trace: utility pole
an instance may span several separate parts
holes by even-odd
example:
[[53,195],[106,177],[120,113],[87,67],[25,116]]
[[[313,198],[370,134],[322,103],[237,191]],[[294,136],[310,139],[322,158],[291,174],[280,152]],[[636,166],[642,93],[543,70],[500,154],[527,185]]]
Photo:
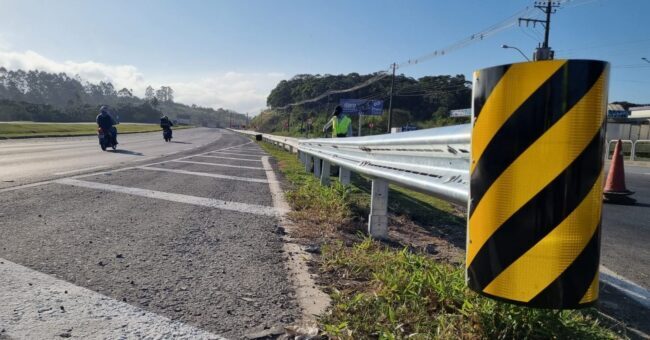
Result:
[[525,22],[527,27],[531,22],[534,28],[538,23],[544,26],[545,30],[544,41],[541,47],[536,48],[534,55],[534,61],[543,60],[550,60],[554,58],[554,52],[549,46],[549,38],[551,18],[551,14],[556,13],[556,8],[560,6],[560,2],[554,2],[549,0],[545,2],[535,2],[535,7],[543,11],[546,15],[546,19],[542,20],[527,18],[519,18],[519,24]]
[[232,128],[232,119],[233,117],[232,118],[233,115],[231,111],[230,114],[230,118],[229,127]]
[[391,133],[392,123],[392,107],[393,93],[394,83],[395,77],[396,63],[394,63],[390,66],[392,66],[392,74],[390,90],[389,104],[388,117],[388,133]]

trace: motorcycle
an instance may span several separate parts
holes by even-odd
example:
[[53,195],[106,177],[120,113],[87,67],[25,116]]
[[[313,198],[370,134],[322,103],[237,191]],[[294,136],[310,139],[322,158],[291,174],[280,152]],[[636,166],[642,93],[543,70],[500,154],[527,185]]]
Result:
[[98,131],[98,137],[100,146],[103,151],[106,151],[107,148],[110,147],[114,150],[116,150],[117,145],[114,143],[114,139],[110,131],[106,131],[100,127],[99,127],[97,131]]
[[172,130],[170,129],[163,129],[163,137],[166,142],[170,142],[172,138]]

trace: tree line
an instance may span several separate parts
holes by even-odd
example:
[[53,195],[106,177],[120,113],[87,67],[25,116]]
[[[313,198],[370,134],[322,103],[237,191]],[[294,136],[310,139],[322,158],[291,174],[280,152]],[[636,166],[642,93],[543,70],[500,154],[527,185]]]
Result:
[[[384,114],[380,116],[363,116],[362,127],[368,133],[381,133],[386,132],[388,103],[391,83],[391,77],[385,77],[363,88],[350,92],[330,95],[318,101],[282,109],[286,105],[310,99],[331,90],[338,90],[350,88],[376,77],[377,73],[362,75],[355,73],[344,75],[321,75],[301,74],[280,82],[271,92],[267,99],[268,110],[252,122],[263,130],[278,132],[283,130],[292,134],[303,133],[309,120],[315,126],[314,130],[323,125],[340,99],[367,99],[384,100]],[[465,118],[449,118],[449,110],[469,108],[471,104],[471,81],[466,80],[464,75],[442,75],[413,78],[402,74],[395,76],[393,88],[393,126],[415,125],[421,128],[463,123],[469,120]],[[353,116],[354,128],[358,129],[358,121]]]
[[85,81],[78,75],[71,77],[64,73],[51,73],[35,70],[9,70],[0,66],[0,121],[18,120],[56,122],[94,121],[100,105],[107,105],[119,114],[121,121],[149,123],[156,123],[163,113],[173,118],[180,114],[189,116],[192,124],[208,126],[227,126],[231,116],[242,119],[243,115],[229,110],[221,109],[204,108],[194,105],[190,106],[174,102],[174,90],[168,86],[162,86],[157,90],[150,86],[145,89],[144,99],[136,96],[133,90],[128,88],[116,89],[111,82],[102,81],[95,83]]

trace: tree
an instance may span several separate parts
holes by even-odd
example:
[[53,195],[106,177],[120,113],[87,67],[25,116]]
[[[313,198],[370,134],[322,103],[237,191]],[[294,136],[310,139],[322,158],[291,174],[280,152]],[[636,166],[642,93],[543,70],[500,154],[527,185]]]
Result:
[[163,102],[173,102],[173,90],[171,87],[165,86],[161,86],[159,90],[156,90],[156,92],[155,97],[159,100]]
[[132,91],[126,88],[123,88],[117,92],[117,96],[123,98],[129,98],[133,97]]
[[145,100],[150,101],[154,98],[155,95],[154,90],[149,84],[145,90]]

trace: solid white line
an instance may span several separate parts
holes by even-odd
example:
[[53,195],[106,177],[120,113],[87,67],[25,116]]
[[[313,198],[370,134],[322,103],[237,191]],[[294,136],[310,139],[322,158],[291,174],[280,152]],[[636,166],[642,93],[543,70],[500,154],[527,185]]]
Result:
[[[263,154],[254,154],[246,153],[230,152],[214,151],[210,153],[223,154],[236,155],[250,157],[260,157],[265,155]],[[234,150],[230,150],[228,151],[232,151]]]
[[[312,277],[309,273],[309,269],[306,263],[310,256],[302,247],[286,238],[283,244],[283,252],[296,255],[297,256],[289,256],[285,265],[291,275],[289,275],[294,284],[296,295],[296,299],[301,307],[303,320],[309,320],[314,321],[314,315],[320,315],[327,309],[330,304],[330,297],[317,287]],[[264,156],[262,160],[269,184],[269,188],[272,195],[273,206],[279,211],[288,212],[290,208],[284,197],[282,190],[269,161],[269,156]],[[279,216],[280,224],[288,230],[291,231],[291,223],[286,217],[284,213]]]
[[150,167],[146,166],[147,167],[139,167],[139,169],[166,172],[182,174],[199,176],[216,178],[223,179],[243,181],[249,182],[264,183],[268,183],[266,179],[259,179],[243,177],[233,176],[218,174],[209,173],[188,171],[179,169],[171,169],[154,167]]
[[136,188],[113,185],[101,183],[84,181],[66,178],[53,181],[56,183],[81,187],[92,189],[102,190],[129,194],[143,197],[152,198],[175,202],[209,207],[246,213],[249,213],[261,215],[274,216],[282,212],[277,212],[273,207],[213,199],[172,193]]
[[239,165],[222,164],[205,162],[188,161],[184,160],[183,160],[173,160],[169,162],[171,162],[195,164],[203,165],[218,166],[222,167],[239,168],[245,169],[260,170],[264,170],[264,168],[262,167],[243,166]]
[[205,157],[223,159],[237,160],[244,161],[257,162],[261,162],[261,160],[255,160],[239,158],[225,157],[220,156],[202,155],[197,155],[197,157]]
[[10,339],[50,339],[62,337],[64,332],[75,338],[85,339],[133,339],[138,338],[157,339],[161,338],[198,339],[224,339],[219,336],[186,324],[159,315],[114,299],[90,290],[36,271],[0,258],[0,315],[3,335]]
[[625,295],[641,304],[646,308],[650,308],[650,291],[638,285],[626,278],[601,265],[600,268],[600,281],[610,285],[624,293]]
[[94,167],[90,167],[86,168],[78,169],[67,171],[54,173],[54,175],[65,175],[74,173],[79,172],[104,168],[108,167],[106,166],[96,166]]

